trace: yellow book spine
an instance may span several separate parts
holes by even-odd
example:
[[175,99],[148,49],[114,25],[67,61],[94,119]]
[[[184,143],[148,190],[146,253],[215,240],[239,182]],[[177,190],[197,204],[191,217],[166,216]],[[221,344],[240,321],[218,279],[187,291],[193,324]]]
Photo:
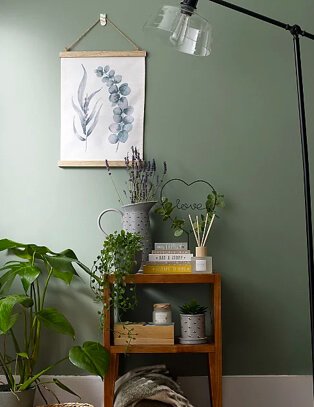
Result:
[[192,266],[189,262],[189,264],[152,264],[154,265],[148,264],[144,265],[143,269],[143,273],[146,274],[175,274],[192,273]]

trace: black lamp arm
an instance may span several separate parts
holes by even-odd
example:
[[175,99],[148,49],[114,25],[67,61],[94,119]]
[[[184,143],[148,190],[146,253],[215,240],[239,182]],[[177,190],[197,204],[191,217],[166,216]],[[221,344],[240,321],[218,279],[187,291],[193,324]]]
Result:
[[224,0],[208,0],[211,2],[219,4],[223,6],[234,10],[250,16],[268,23],[279,27],[284,29],[290,31],[292,35],[300,35],[308,38],[314,40],[314,35],[303,30],[297,25],[291,25],[263,15],[239,6],[228,2]]

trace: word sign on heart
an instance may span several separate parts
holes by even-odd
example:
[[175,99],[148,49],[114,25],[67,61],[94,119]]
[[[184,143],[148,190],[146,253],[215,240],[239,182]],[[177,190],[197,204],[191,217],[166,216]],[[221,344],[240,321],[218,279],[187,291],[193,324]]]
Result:
[[206,181],[202,180],[198,180],[188,183],[181,179],[175,178],[166,182],[160,192],[160,201],[162,202],[163,198],[165,197],[172,201],[173,205],[177,211],[187,212],[196,211],[202,211],[206,210],[205,204],[207,199],[208,194],[212,193],[214,189],[212,185]]

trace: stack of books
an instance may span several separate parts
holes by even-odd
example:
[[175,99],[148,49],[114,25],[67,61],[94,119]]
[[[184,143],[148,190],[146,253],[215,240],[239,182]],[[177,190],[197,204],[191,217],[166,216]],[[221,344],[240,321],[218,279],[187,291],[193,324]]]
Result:
[[149,261],[144,264],[143,271],[144,274],[183,274],[192,272],[192,265],[191,260],[193,255],[190,252],[187,247],[188,247],[187,242],[183,242],[177,243],[171,242],[169,243],[155,243],[153,252],[149,254]]

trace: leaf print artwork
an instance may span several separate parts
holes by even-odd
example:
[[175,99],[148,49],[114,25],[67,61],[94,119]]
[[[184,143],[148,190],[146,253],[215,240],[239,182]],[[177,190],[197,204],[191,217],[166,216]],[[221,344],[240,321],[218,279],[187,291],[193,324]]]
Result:
[[81,141],[85,142],[85,151],[87,151],[87,142],[88,138],[94,130],[98,122],[101,109],[103,105],[102,106],[100,97],[95,103],[93,100],[96,95],[100,92],[102,88],[97,89],[89,95],[85,91],[87,83],[87,73],[85,68],[83,64],[81,64],[83,71],[83,76],[80,82],[77,92],[77,101],[78,102],[74,101],[74,97],[72,97],[72,105],[76,115],[73,116],[73,132],[76,137]]
[[61,120],[60,159],[58,163],[59,167],[103,167],[105,159],[119,167],[125,166],[124,158],[133,146],[137,148],[139,152],[143,155],[144,121],[145,91],[145,61],[146,51],[66,51],[60,53],[61,63],[61,95],[60,106]]
[[129,134],[133,128],[134,115],[133,117],[134,108],[128,105],[128,101],[127,96],[132,92],[128,84],[129,83],[122,83],[122,75],[116,75],[115,70],[111,69],[109,65],[103,66],[105,67],[100,66],[94,71],[97,77],[101,78],[102,82],[108,87],[109,99],[113,107],[113,123],[109,125],[110,134],[108,138],[109,143],[113,144],[117,144],[116,151],[119,149],[119,143],[126,143],[129,137]]

